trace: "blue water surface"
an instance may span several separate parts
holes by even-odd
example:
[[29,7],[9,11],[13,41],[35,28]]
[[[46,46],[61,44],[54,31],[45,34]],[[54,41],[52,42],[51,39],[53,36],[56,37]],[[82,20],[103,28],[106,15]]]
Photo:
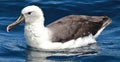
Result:
[[[66,62],[64,61],[73,62],[120,62],[120,20],[120,0],[0,0],[0,62],[26,62],[26,51],[27,47],[26,42],[24,36],[24,23],[23,23],[18,26],[17,26],[10,31],[10,33],[7,33],[6,30],[6,26],[16,20],[19,15],[20,15],[22,8],[29,5],[36,5],[40,7],[43,11],[45,15],[45,25],[46,25],[62,17],[73,14],[81,15],[98,16],[105,15],[109,16],[112,20],[112,22],[100,35],[97,39],[97,44],[99,47],[99,51],[100,53],[96,55],[92,55],[76,56],[56,56],[48,57],[46,58],[52,62],[56,61],[61,62]],[[44,60],[44,62],[48,62],[46,61]],[[36,62],[38,62],[37,60]],[[42,60],[41,62],[43,62]]]

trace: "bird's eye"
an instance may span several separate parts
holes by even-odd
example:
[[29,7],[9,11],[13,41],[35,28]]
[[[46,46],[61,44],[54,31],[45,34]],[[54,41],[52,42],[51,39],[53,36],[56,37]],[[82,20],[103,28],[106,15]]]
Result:
[[28,16],[29,15],[33,12],[28,12]]

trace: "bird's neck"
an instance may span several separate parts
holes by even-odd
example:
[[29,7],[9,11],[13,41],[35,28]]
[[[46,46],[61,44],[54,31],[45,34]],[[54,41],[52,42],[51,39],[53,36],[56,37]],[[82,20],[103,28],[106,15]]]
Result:
[[[46,27],[44,25],[44,19],[38,19],[36,20],[32,20],[35,22],[30,23],[26,23],[25,26],[25,32],[31,32],[35,34],[38,33],[40,34],[41,32],[45,32]],[[28,19],[28,21],[29,21],[29,20]]]
[[[50,39],[51,35],[51,33],[50,35],[51,31],[49,29],[44,26],[44,21],[39,21],[41,20],[34,22],[35,23],[27,24],[25,26],[25,36],[27,41],[30,46],[35,47],[36,47],[40,46],[46,43],[47,42],[49,42],[51,38]],[[44,43],[43,42],[44,40]]]

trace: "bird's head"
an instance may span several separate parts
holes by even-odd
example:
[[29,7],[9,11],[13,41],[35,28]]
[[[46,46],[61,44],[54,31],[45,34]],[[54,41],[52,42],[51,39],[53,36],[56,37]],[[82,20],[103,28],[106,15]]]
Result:
[[[29,6],[28,6],[22,9],[21,14],[16,21],[11,24],[7,26],[7,32],[9,32],[9,30],[20,23],[20,22],[25,21],[26,25],[27,24],[33,23],[38,20],[35,19],[44,19],[43,17],[43,13],[41,9],[37,6],[33,5]],[[39,20],[39,21],[40,21],[41,20]]]

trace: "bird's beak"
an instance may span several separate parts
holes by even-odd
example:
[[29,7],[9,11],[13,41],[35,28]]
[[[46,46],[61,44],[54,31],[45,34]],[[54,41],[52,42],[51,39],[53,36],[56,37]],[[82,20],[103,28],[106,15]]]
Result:
[[6,30],[7,30],[8,33],[10,30],[11,29],[15,26],[19,24],[20,23],[25,20],[24,16],[22,15],[20,15],[16,21],[7,26]]

